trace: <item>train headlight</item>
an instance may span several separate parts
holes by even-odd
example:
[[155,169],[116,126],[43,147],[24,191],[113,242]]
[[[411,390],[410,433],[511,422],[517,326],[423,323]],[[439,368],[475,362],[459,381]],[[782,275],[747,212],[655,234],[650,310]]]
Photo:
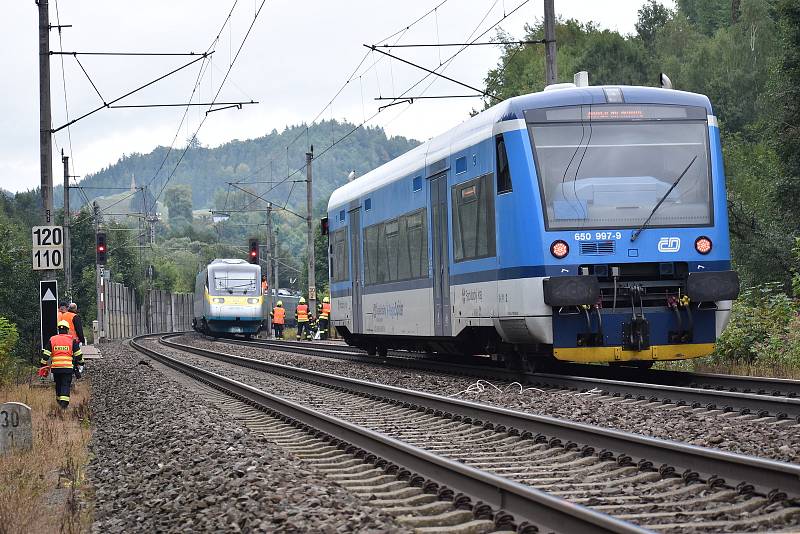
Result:
[[705,236],[701,236],[696,239],[695,244],[695,248],[697,252],[704,255],[710,253],[712,249],[712,242],[709,238]]
[[248,298],[247,301],[250,304],[256,304],[260,302],[260,299],[258,298]]
[[550,251],[553,256],[558,259],[562,259],[569,254],[569,245],[565,241],[561,240],[557,240],[552,243],[550,247]]
[[213,298],[211,303],[220,304],[224,303],[224,298]]

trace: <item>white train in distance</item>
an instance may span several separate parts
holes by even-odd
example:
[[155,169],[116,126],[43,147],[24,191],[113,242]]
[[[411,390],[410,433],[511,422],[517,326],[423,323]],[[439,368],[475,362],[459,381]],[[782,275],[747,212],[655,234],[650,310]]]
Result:
[[197,275],[195,282],[193,328],[197,331],[211,336],[220,337],[239,335],[249,338],[257,333],[263,325],[263,297],[261,287],[261,267],[240,259],[215,259]]

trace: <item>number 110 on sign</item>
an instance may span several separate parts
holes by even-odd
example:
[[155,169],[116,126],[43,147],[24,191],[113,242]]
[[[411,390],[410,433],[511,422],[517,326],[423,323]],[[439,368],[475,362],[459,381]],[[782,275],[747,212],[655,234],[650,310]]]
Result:
[[42,270],[63,269],[63,229],[59,226],[37,226],[32,228],[32,257],[34,270]]

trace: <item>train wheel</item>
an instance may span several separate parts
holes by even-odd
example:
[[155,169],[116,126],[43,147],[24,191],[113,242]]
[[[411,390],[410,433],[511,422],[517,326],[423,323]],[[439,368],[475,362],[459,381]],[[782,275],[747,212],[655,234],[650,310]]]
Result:
[[245,334],[244,336],[246,340],[251,340],[252,338],[252,334]]
[[385,358],[388,354],[388,348],[384,346],[379,346],[377,349],[377,353],[380,357]]
[[377,353],[378,347],[373,345],[367,348],[367,354],[370,356],[375,356]]

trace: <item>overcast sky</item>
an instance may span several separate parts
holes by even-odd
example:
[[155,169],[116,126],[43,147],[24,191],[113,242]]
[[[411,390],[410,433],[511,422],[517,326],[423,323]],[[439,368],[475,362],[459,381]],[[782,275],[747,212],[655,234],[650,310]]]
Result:
[[[325,107],[367,53],[362,43],[374,44],[401,30],[438,4],[442,0],[391,2],[383,0],[275,0],[266,2],[217,100],[221,101],[256,100],[260,104],[210,114],[197,135],[202,144],[213,147],[230,140],[258,137],[288,124],[310,123],[321,110],[321,119],[345,119],[358,124],[378,111],[375,97],[399,95],[426,74],[396,61],[380,60],[379,53],[368,54],[355,77],[329,107]],[[231,0],[141,0],[133,3],[90,0],[50,0],[50,24],[56,24],[56,5],[61,24],[72,24],[62,32],[63,51],[202,52],[210,46],[235,2]],[[25,191],[39,185],[38,12],[33,0],[4,1],[0,22],[0,92],[0,187],[12,191]],[[116,162],[124,153],[148,152],[158,145],[170,146],[183,116],[183,108],[105,109],[55,134],[54,165],[55,184],[61,183],[62,168],[57,148],[72,154],[73,174],[84,176]],[[447,0],[440,8],[388,42],[401,44],[463,42],[491,27],[525,0]],[[393,107],[380,113],[367,124],[384,127],[389,134],[425,140],[466,119],[471,108],[481,105],[478,99],[423,100]],[[79,56],[81,63],[107,102],[193,59],[184,57]],[[73,56],[51,56],[53,127],[66,123],[64,84],[71,119],[88,112],[102,103]],[[212,100],[262,0],[239,0],[220,38],[193,102]],[[556,13],[562,17],[597,22],[602,27],[632,34],[641,1],[556,0]],[[184,103],[190,98],[202,61],[124,100],[118,104]],[[468,48],[446,66],[446,75],[480,88],[487,71],[498,63],[499,49],[485,46]],[[516,38],[522,38],[524,24],[543,17],[543,0],[530,0],[499,25]],[[393,53],[434,68],[458,48],[394,49]],[[428,79],[408,94],[463,94],[471,92],[445,81]],[[205,108],[193,108],[178,134],[177,145],[183,147],[202,121]],[[60,50],[58,32],[51,31],[51,50]],[[494,29],[481,40],[493,38]]]

